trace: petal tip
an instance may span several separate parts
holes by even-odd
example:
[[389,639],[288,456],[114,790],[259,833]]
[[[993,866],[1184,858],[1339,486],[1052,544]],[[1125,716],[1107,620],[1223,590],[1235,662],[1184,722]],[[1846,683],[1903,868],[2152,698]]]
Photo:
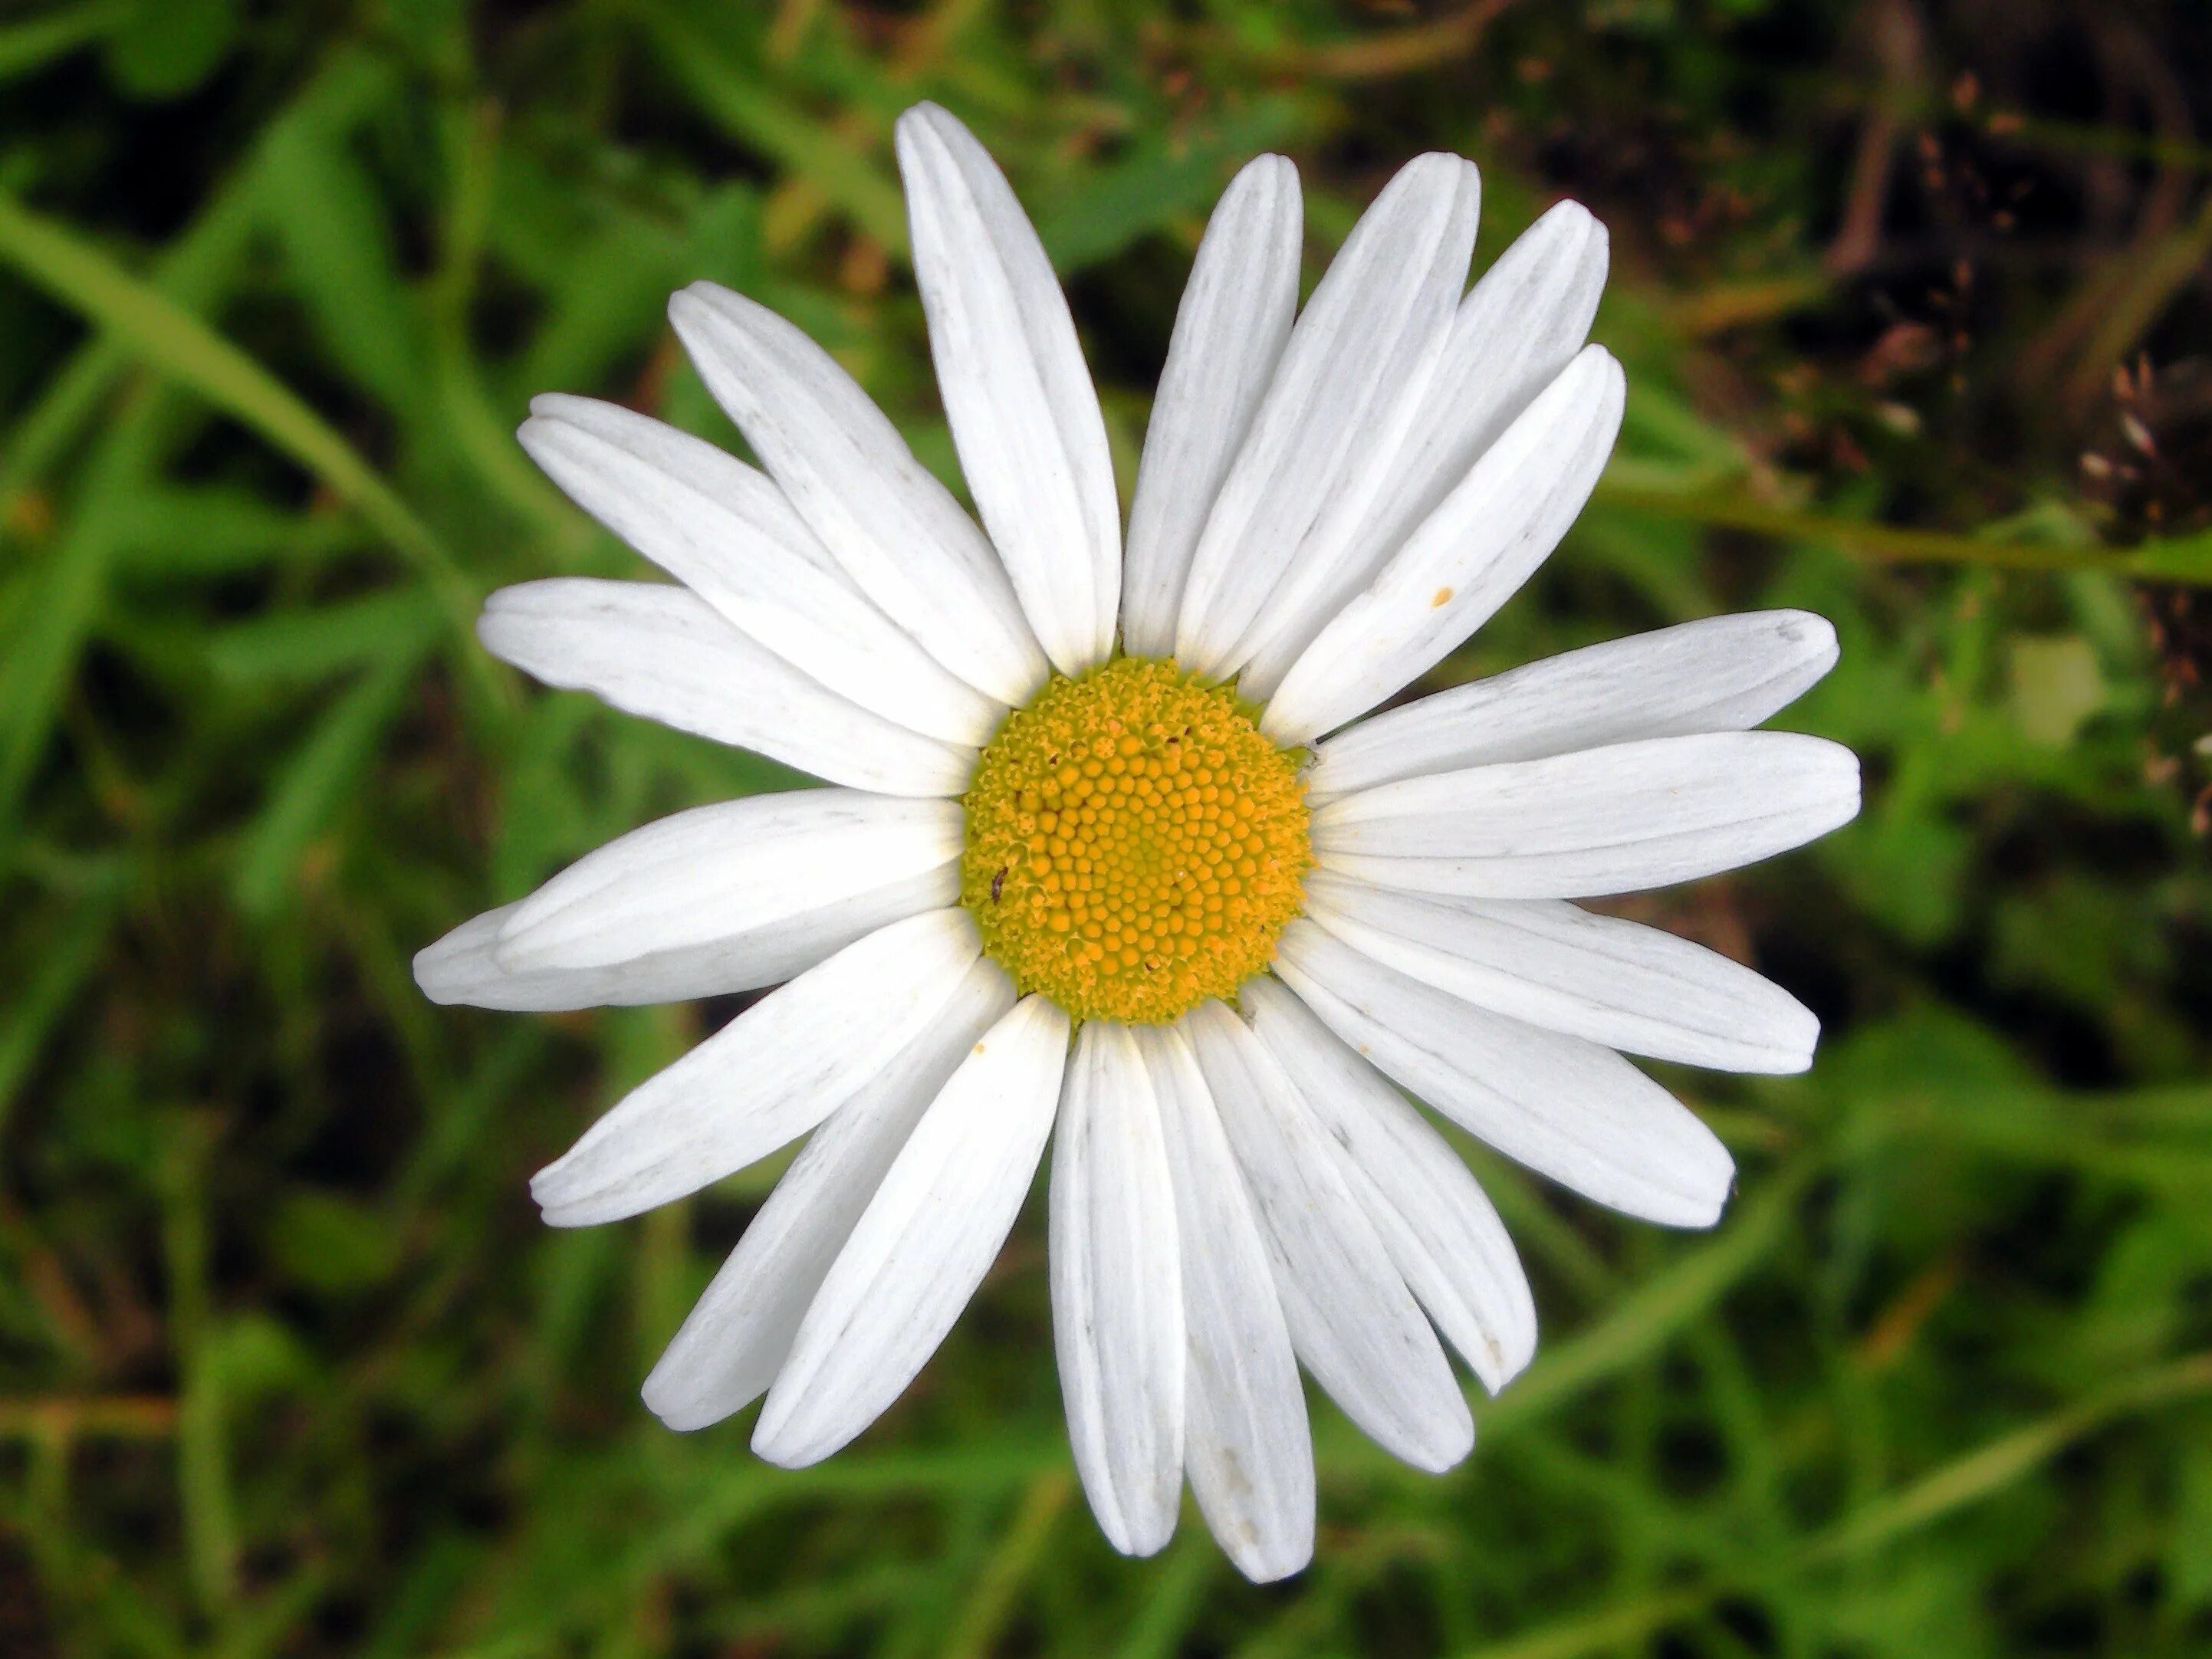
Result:
[[1537,1346],[1537,1330],[1532,1321],[1524,1332],[1516,1332],[1510,1341],[1500,1345],[1501,1361],[1498,1386],[1491,1390],[1494,1395],[1525,1370],[1533,1360]]
[[1717,1190],[1696,1190],[1683,1194],[1680,1210],[1664,1218],[1661,1224],[1687,1231],[1706,1231],[1717,1225],[1724,1214],[1735,1187],[1733,1158],[1728,1158],[1725,1173],[1718,1182]]
[[535,393],[530,400],[529,407],[532,416],[551,419],[567,416],[580,407],[588,408],[598,404],[598,400],[577,395],[556,392]]
[[819,1437],[793,1420],[794,1413],[787,1408],[781,1408],[775,1390],[772,1388],[749,1444],[756,1455],[777,1467],[795,1471],[818,1462],[836,1449],[836,1445],[816,1447]]
[[641,1386],[641,1401],[668,1430],[683,1433],[695,1432],[724,1419],[730,1413],[703,1406],[695,1389],[686,1387],[669,1374],[665,1355]]
[[1146,1559],[1158,1554],[1173,1538],[1178,1521],[1179,1503],[1165,1506],[1162,1514],[1153,1516],[1133,1517],[1121,1538],[1109,1537],[1109,1541],[1120,1554],[1134,1559]]
[[1813,1064],[1821,1030],[1820,1018],[1796,1000],[1784,993],[1787,1006],[1780,1023],[1784,1028],[1776,1033],[1774,1075],[1795,1075],[1808,1071]]
[[1291,1540],[1221,1540],[1224,1550],[1242,1575],[1255,1584],[1276,1583],[1298,1574],[1311,1563],[1314,1542],[1310,1533],[1300,1538]]
[[453,1006],[461,1002],[460,947],[453,945],[451,934],[418,951],[411,959],[410,969],[415,984],[429,1000],[441,1006]]
[[1770,613],[1775,634],[1792,654],[1791,663],[1803,688],[1808,688],[1831,671],[1840,658],[1840,642],[1833,624],[1825,617],[1808,611],[1788,609]]
[[687,326],[696,327],[716,320],[726,320],[746,304],[743,296],[723,286],[701,278],[671,294],[666,307],[669,318],[680,334]]
[[1609,248],[1609,233],[1605,225],[1586,205],[1572,198],[1562,198],[1546,211],[1531,229],[1543,228],[1555,235],[1593,242],[1601,248]]
[[960,163],[959,149],[988,158],[988,151],[963,121],[945,106],[930,100],[923,100],[903,111],[894,125],[894,146],[902,171],[921,159],[921,145],[933,140],[941,155],[957,168]]
[[1475,1439],[1475,1429],[1472,1416],[1462,1403],[1457,1414],[1446,1423],[1430,1425],[1430,1434],[1419,1444],[1407,1448],[1407,1462],[1427,1474],[1441,1474],[1462,1463],[1473,1449]]
[[541,1169],[531,1176],[528,1183],[531,1198],[540,1206],[548,1224],[561,1224],[553,1220],[553,1212],[573,1206],[578,1194],[570,1190],[567,1168],[569,1159],[566,1155]]
[[1832,774],[1836,813],[1832,823],[1819,833],[1827,833],[1853,822],[1859,815],[1864,804],[1863,768],[1856,754],[1847,746],[1825,739],[1815,739],[1827,749],[1826,763]]

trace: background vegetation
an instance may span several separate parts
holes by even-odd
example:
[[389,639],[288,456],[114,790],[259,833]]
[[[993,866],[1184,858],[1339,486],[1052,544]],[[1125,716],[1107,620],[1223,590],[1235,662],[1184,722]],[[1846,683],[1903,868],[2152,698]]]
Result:
[[[2212,896],[2203,860],[2212,562],[2212,20],[2185,0],[1583,0],[1328,5],[1312,0],[70,0],[0,7],[0,1653],[41,1655],[765,1655],[2166,1656],[2212,1648]],[[896,112],[925,94],[960,110],[1005,161],[1066,277],[1126,465],[1203,214],[1242,157],[1281,149],[1305,177],[1313,270],[1393,167],[1434,146],[1483,163],[1486,261],[1551,198],[1575,194],[1611,225],[1617,271],[1597,332],[1630,366],[1628,428],[1600,501],[1533,587],[1446,669],[1459,678],[1607,635],[1743,605],[1806,605],[1837,620],[1844,664],[1790,719],[1866,757],[1866,814],[1811,852],[1635,907],[1765,967],[1816,1006],[1829,1036],[1809,1078],[1670,1076],[1737,1149],[1741,1197],[1711,1236],[1624,1224],[1476,1155],[1535,1277],[1547,1340],[1449,1479],[1401,1471],[1319,1407],[1323,1536],[1313,1569],[1268,1590],[1237,1580],[1193,1518],[1155,1562],[1114,1558],[1083,1513],[1062,1442],[1036,1215],[1026,1217],[977,1305],[898,1408],[846,1455],[799,1475],[757,1463],[738,1423],[678,1438],[642,1411],[635,1385],[773,1173],[613,1230],[544,1231],[524,1181],[620,1091],[731,1010],[683,1008],[538,1018],[432,1009],[408,981],[414,948],[648,816],[781,781],[768,764],[523,686],[474,646],[468,623],[489,587],[553,572],[640,572],[535,474],[510,438],[534,390],[596,392],[732,439],[670,340],[665,293],[702,276],[752,292],[830,343],[949,474],[887,139]]]

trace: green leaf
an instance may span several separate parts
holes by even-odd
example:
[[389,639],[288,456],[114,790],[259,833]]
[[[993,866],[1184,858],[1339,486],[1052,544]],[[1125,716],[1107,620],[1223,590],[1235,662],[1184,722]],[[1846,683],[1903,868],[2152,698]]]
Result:
[[240,683],[312,680],[369,665],[413,664],[434,641],[437,624],[436,611],[426,596],[414,589],[396,589],[311,610],[262,616],[216,630],[206,637],[205,655],[210,667],[224,678]]
[[1111,165],[1085,178],[1081,188],[1052,210],[1037,215],[1037,231],[1057,270],[1068,273],[1110,258],[1141,238],[1182,217],[1206,214],[1236,170],[1254,155],[1279,142],[1296,125],[1296,104],[1288,95],[1266,98],[1220,125],[1197,136],[1144,135]]
[[91,0],[85,3],[27,21],[0,27],[0,82],[33,73],[52,61],[108,34],[118,22],[134,16],[134,0]]
[[395,267],[388,228],[392,216],[343,132],[301,121],[272,136],[262,159],[264,209],[283,248],[295,290],[305,305],[328,354],[349,378],[374,392],[389,411],[401,416],[419,410],[422,400],[425,350],[423,331]]
[[387,1278],[398,1259],[400,1243],[387,1218],[372,1206],[336,1194],[304,1187],[288,1193],[267,1218],[266,1243],[274,1264],[296,1285],[318,1291],[347,1295],[374,1285]]
[[887,250],[898,254],[906,249],[906,218],[902,197],[883,165],[851,136],[822,122],[732,62],[714,42],[673,7],[654,4],[647,13],[652,37],[665,70],[687,87],[703,112],[736,139],[787,168],[793,176],[812,185]]
[[161,101],[178,98],[196,89],[214,73],[235,45],[241,24],[238,0],[141,0],[110,36],[106,59],[112,74],[123,90],[137,97]]
[[255,922],[267,922],[288,899],[310,844],[348,802],[360,798],[386,729],[403,708],[420,653],[409,652],[374,669],[341,695],[277,771],[262,808],[246,827],[233,861],[231,892],[243,915]]
[[417,563],[439,593],[457,630],[472,623],[476,594],[438,538],[341,435],[264,367],[159,291],[132,276],[64,227],[29,212],[0,193],[0,255],[60,301],[129,340],[153,364],[234,416],[324,480]]
[[338,513],[300,513],[271,504],[254,492],[228,484],[199,487],[149,488],[115,501],[108,520],[116,569],[136,577],[190,582],[293,559],[311,563],[362,545],[365,537],[357,522]]

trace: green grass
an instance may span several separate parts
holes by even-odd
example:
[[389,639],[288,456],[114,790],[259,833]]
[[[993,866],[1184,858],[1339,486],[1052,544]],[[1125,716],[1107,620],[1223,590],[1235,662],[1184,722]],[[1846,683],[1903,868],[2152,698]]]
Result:
[[[1609,0],[1547,7],[1202,0],[505,3],[77,0],[0,8],[0,1653],[35,1655],[973,1655],[1938,1656],[2203,1654],[2212,1640],[2212,914],[2203,839],[2212,505],[2203,254],[2212,238],[2212,38],[2193,7],[1973,9]],[[538,1225],[526,1177],[712,1016],[687,1007],[533,1018],[431,1008],[406,969],[419,945],[649,816],[787,781],[776,767],[525,686],[477,647],[468,624],[490,587],[551,573],[641,574],[532,470],[510,435],[537,390],[609,395],[733,441],[668,335],[665,294],[702,276],[754,293],[827,342],[950,477],[889,148],[891,119],[923,95],[957,109],[1004,161],[1070,283],[1126,484],[1183,271],[1212,198],[1246,155],[1280,148],[1306,180],[1311,273],[1395,164],[1436,147],[1485,167],[1484,260],[1557,195],[1585,199],[1613,229],[1616,276],[1596,332],[1630,368],[1628,425],[1600,499],[1539,580],[1436,677],[1455,680],[1606,635],[1751,605],[1804,605],[1837,621],[1843,664],[1786,721],[1852,744],[1870,780],[1857,824],[1775,865],[1638,902],[1635,912],[1757,961],[1817,1006],[1829,1034],[1808,1078],[1668,1076],[1735,1148],[1741,1192],[1716,1232],[1674,1236],[1618,1221],[1470,1149],[1535,1279],[1544,1345],[1447,1478],[1398,1468],[1318,1404],[1322,1539],[1310,1571],[1267,1590],[1237,1579],[1192,1514],[1158,1560],[1115,1558],[1085,1514],[1063,1443],[1035,1201],[976,1304],[904,1401],[846,1455],[798,1474],[757,1463],[738,1422],[679,1438],[644,1413],[635,1386],[775,1174],[763,1169],[639,1223],[567,1235]]]

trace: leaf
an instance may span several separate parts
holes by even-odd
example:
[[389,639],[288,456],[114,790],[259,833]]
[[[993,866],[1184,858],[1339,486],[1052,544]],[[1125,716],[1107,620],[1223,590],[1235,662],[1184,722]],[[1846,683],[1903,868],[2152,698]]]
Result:
[[146,100],[167,101],[193,91],[211,76],[234,46],[240,26],[238,0],[141,0],[110,38],[107,52],[108,69],[118,85],[128,94]]
[[2011,638],[2008,663],[2012,710],[2021,730],[2032,742],[2060,748],[2071,743],[2082,725],[2103,706],[2107,694],[2095,651],[2087,641],[2077,635],[2051,636],[2021,635]]
[[1145,134],[1110,166],[1089,173],[1056,209],[1037,214],[1037,231],[1057,271],[1066,274],[1109,258],[1143,237],[1184,216],[1205,214],[1237,168],[1255,153],[1274,145],[1295,128],[1297,105],[1291,98],[1279,95],[1264,99],[1212,130],[1195,137]]
[[325,349],[338,366],[398,416],[420,410],[426,353],[423,331],[396,269],[387,227],[392,216],[343,133],[320,123],[295,122],[271,136],[262,157],[263,208],[284,250],[295,291],[305,304]]
[[2175,1474],[2178,1489],[2167,1553],[2167,1568],[2176,1596],[2185,1607],[2199,1609],[2212,1604],[2212,1435],[2207,1435],[2203,1413],[2198,1413],[2193,1432],[2182,1439]]
[[362,545],[363,535],[357,521],[340,513],[300,513],[270,504],[258,494],[230,484],[154,488],[134,491],[112,503],[108,518],[116,570],[120,574],[179,581],[201,580],[276,562],[315,562]]
[[118,21],[132,15],[132,0],[94,0],[82,4],[0,28],[0,82],[33,73],[53,60],[106,35]]
[[64,227],[29,212],[0,192],[0,255],[59,301],[131,341],[149,362],[232,415],[308,469],[359,510],[422,569],[438,592],[457,631],[465,631],[473,621],[476,593],[439,538],[341,435],[263,366],[165,295],[130,274]]
[[348,800],[358,797],[387,727],[401,709],[421,654],[419,649],[392,659],[364,676],[340,696],[281,768],[261,809],[246,828],[233,860],[232,896],[247,920],[265,923],[286,901],[310,844]]
[[0,1125],[4,1125],[18,1091],[37,1060],[48,1036],[79,990],[99,969],[117,917],[117,904],[113,894],[103,892],[92,901],[74,905],[66,919],[46,934],[44,951],[27,981],[14,988],[0,1011]]
[[359,1200],[311,1188],[302,1188],[286,1193],[268,1218],[266,1243],[275,1266],[297,1285],[313,1291],[345,1295],[371,1287],[386,1279],[397,1261],[401,1243],[386,1216]]
[[813,186],[890,252],[903,253],[907,244],[904,199],[884,168],[883,146],[868,147],[803,112],[761,80],[743,73],[704,33],[670,7],[656,5],[648,11],[651,36],[665,70],[688,88],[701,112],[722,127],[732,138],[781,165],[791,174]]
[[1856,556],[1881,562],[1957,564],[2024,570],[2085,570],[2195,584],[2212,584],[2212,532],[2179,538],[2148,540],[2127,549],[2080,545],[2069,539],[2040,543],[1897,526],[1769,505],[1735,493],[1723,495],[1656,486],[1645,478],[1634,480],[1617,465],[1601,483],[1595,500],[1717,527],[1739,529],[1787,539],[1832,545]]
[[435,637],[436,614],[427,596],[414,589],[395,589],[307,611],[266,615],[217,629],[207,636],[204,650],[209,665],[220,676],[236,682],[313,680],[367,665],[412,664]]

